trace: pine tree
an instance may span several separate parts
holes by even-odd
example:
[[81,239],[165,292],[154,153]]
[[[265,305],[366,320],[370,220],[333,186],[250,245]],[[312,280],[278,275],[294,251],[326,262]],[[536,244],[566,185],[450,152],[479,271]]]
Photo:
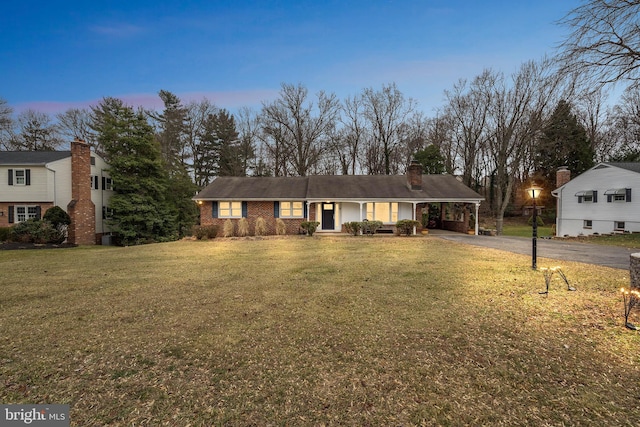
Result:
[[169,181],[166,170],[163,165],[159,146],[154,136],[153,128],[147,122],[145,114],[141,111],[135,112],[131,107],[124,105],[120,99],[106,98],[96,107],[92,107],[93,117],[93,128],[98,132],[98,141],[104,149],[106,159],[110,166],[109,172],[114,183],[115,192],[110,199],[109,206],[113,213],[110,225],[113,231],[117,233],[122,244],[127,245],[174,239],[176,235],[176,209],[172,207],[167,198]]
[[547,182],[550,187],[555,187],[555,173],[560,166],[568,166],[574,176],[579,175],[594,165],[594,152],[588,139],[585,128],[578,122],[577,118],[571,111],[571,105],[562,99],[544,127],[536,149],[535,160],[536,170]]

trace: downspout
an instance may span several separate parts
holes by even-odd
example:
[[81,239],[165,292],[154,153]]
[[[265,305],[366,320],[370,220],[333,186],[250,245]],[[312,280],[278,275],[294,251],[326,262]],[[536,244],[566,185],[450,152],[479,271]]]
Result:
[[[416,210],[417,202],[413,201],[415,202],[412,202],[412,220],[416,221]],[[417,229],[415,225],[413,228],[413,235],[416,235],[417,233]]]

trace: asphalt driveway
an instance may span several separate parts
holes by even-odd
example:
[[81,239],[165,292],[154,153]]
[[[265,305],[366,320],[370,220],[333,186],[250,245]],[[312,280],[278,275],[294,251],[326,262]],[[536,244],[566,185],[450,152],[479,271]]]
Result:
[[[640,252],[640,249],[629,249],[620,247],[571,242],[559,240],[538,238],[537,243],[537,258],[548,258],[586,263],[620,269],[629,270],[630,264],[630,254]],[[520,254],[531,255],[532,251],[532,239],[528,238],[508,236],[477,236],[433,230],[430,234],[436,237],[472,245],[492,248]]]

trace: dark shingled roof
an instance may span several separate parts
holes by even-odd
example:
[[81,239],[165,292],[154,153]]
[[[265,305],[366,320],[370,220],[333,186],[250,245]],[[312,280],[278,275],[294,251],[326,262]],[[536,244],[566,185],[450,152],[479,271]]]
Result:
[[640,162],[609,162],[605,164],[607,164],[616,167],[628,170],[634,172],[640,173]]
[[43,165],[55,161],[66,158],[71,156],[71,151],[0,151],[0,164],[9,165]]
[[323,200],[387,200],[391,199],[408,201],[451,200],[483,200],[484,198],[463,184],[451,175],[423,175],[422,190],[410,190],[407,185],[407,178],[402,175],[318,175],[320,176],[267,178],[261,177],[218,177],[195,197],[196,200]]

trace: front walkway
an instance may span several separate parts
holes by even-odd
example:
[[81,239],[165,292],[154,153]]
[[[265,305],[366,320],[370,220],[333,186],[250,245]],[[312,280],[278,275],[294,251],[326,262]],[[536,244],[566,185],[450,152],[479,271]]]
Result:
[[[537,258],[547,258],[585,263],[625,270],[630,270],[630,254],[640,252],[640,249],[629,249],[621,247],[572,242],[564,241],[560,239],[545,239],[537,238]],[[430,230],[430,235],[435,237],[466,244],[492,248],[525,255],[532,255],[532,239],[528,238],[509,236],[481,236],[468,235],[440,230]]]

